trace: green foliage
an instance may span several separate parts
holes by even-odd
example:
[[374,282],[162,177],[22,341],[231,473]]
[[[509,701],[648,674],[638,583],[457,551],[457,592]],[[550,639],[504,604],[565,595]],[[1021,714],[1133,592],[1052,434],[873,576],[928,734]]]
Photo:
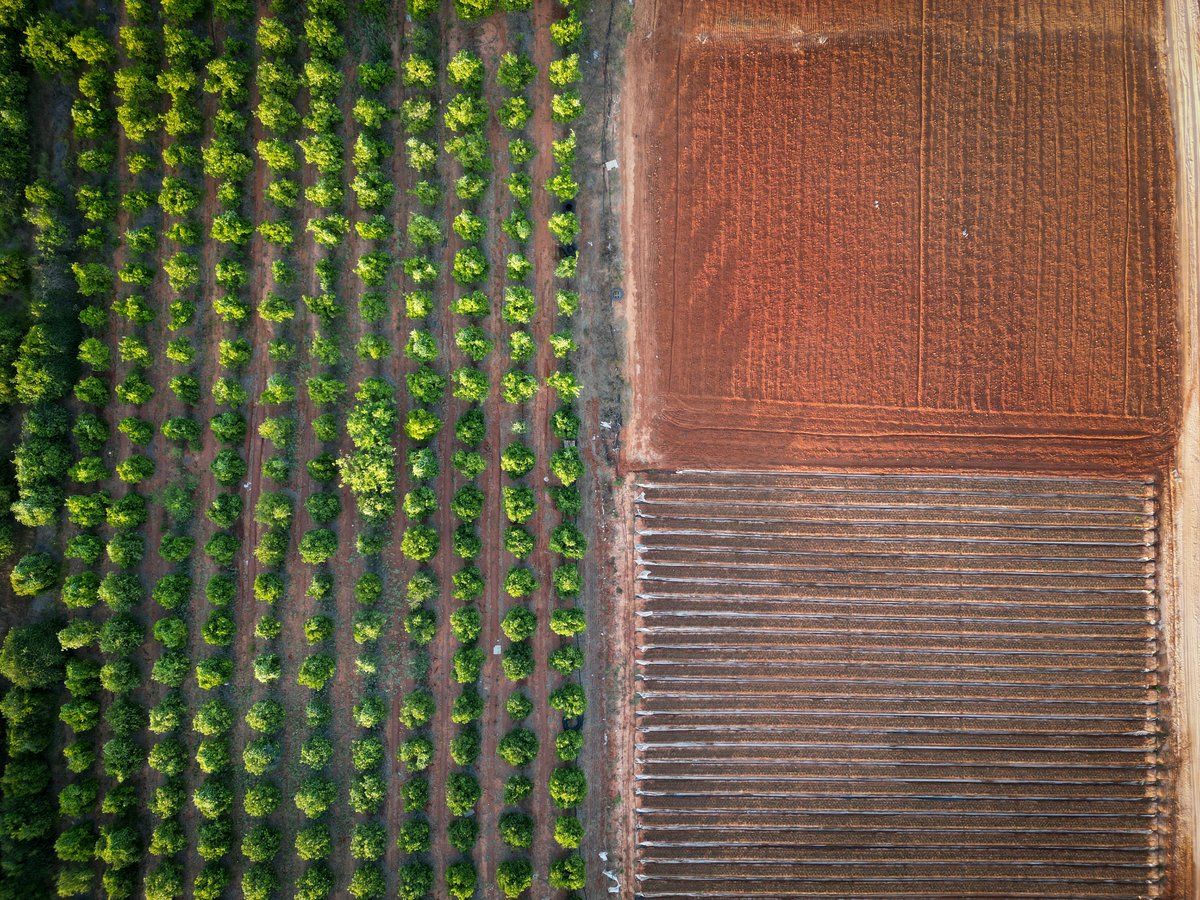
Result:
[[576,759],[583,746],[583,736],[581,732],[576,730],[568,730],[560,733],[555,740],[555,751],[559,760],[568,762]]
[[335,658],[325,654],[315,654],[306,658],[300,667],[297,678],[298,683],[314,690],[321,690],[333,676],[336,668]]
[[298,856],[302,859],[310,861],[327,859],[332,851],[332,840],[328,824],[322,823],[314,823],[302,827],[296,834],[294,845]]
[[245,790],[243,798],[243,809],[247,815],[256,818],[262,818],[268,816],[276,810],[282,801],[282,795],[278,786],[268,781],[261,781],[251,785]]
[[208,777],[193,791],[193,803],[202,816],[210,820],[219,818],[233,806],[233,793],[226,782],[218,777]]
[[[418,900],[428,896],[434,885],[434,874],[431,866],[423,860],[417,859],[405,863],[400,870],[400,879],[399,894],[400,900]],[[410,4],[425,2],[425,0],[409,0]]]
[[433,718],[436,708],[434,697],[429,691],[419,688],[408,693],[403,699],[399,713],[400,720],[408,728],[416,728],[428,724]]
[[532,761],[538,753],[539,745],[536,733],[531,730],[523,728],[517,728],[510,730],[497,744],[497,754],[510,765],[517,767],[525,765]]
[[453,278],[459,285],[468,286],[479,283],[487,277],[489,268],[487,260],[481,250],[473,246],[469,246],[460,249],[456,252],[452,269]]
[[514,721],[520,721],[528,717],[533,712],[533,703],[528,697],[519,692],[514,692],[507,700],[505,706],[506,712],[510,719]]
[[271,699],[264,699],[254,703],[246,713],[245,720],[252,730],[256,732],[271,735],[278,734],[283,728],[286,717],[286,711],[279,701]]
[[510,522],[520,524],[529,520],[536,510],[536,501],[531,489],[523,486],[513,487],[506,486],[502,489],[503,503],[506,515]]
[[0,674],[18,687],[28,689],[50,687],[56,684],[62,677],[65,658],[57,638],[57,623],[49,621],[34,624],[15,626],[9,630],[0,649]]
[[419,772],[425,770],[433,762],[434,750],[432,743],[428,738],[418,734],[403,741],[397,753],[397,758],[406,768],[410,772]]
[[581,559],[585,556],[587,548],[587,542],[582,532],[573,524],[568,522],[560,524],[552,530],[550,540],[550,550],[569,559]]
[[515,478],[521,477],[531,471],[536,461],[536,457],[531,449],[523,443],[517,441],[508,445],[501,454],[500,466],[503,471]]
[[533,820],[531,816],[521,812],[510,811],[502,814],[499,821],[499,830],[502,839],[507,846],[516,849],[527,849],[532,846],[533,836]]
[[587,793],[587,780],[582,770],[575,766],[571,765],[557,768],[550,778],[549,787],[550,796],[555,805],[561,809],[568,809],[576,807],[583,802]]
[[550,694],[549,701],[551,707],[562,713],[565,718],[574,718],[582,715],[586,709],[586,694],[580,685],[568,682],[564,684]]
[[582,668],[584,660],[582,652],[577,647],[568,645],[559,648],[550,654],[549,663],[550,667],[563,676],[568,676]]
[[505,590],[511,597],[518,598],[529,596],[537,589],[538,583],[532,571],[526,568],[516,566],[509,569],[506,575],[504,584]]
[[446,792],[446,804],[450,812],[455,815],[464,815],[472,810],[481,797],[481,790],[478,782],[474,776],[464,772],[453,772],[447,777]]
[[501,666],[507,678],[512,681],[520,681],[532,674],[535,665],[531,646],[526,642],[518,642],[510,645],[504,652],[501,659]]
[[14,593],[20,596],[35,596],[54,587],[59,583],[60,571],[58,563],[48,554],[36,552],[23,556],[10,572],[10,582]]
[[308,819],[317,818],[324,814],[332,805],[337,795],[337,788],[334,782],[321,776],[313,775],[305,779],[298,788],[293,798],[296,806]]
[[532,866],[528,859],[522,858],[503,860],[497,865],[496,884],[507,898],[517,898],[532,886]]
[[406,528],[402,539],[401,548],[402,552],[406,558],[417,561],[425,561],[430,559],[438,552],[439,540],[436,530],[427,526],[415,525]]
[[197,663],[195,669],[196,680],[199,687],[205,690],[211,690],[226,684],[232,676],[233,670],[232,661],[225,657],[219,656],[214,656]]
[[302,537],[299,546],[299,553],[302,560],[307,563],[316,565],[325,562],[333,557],[337,550],[337,538],[334,532],[326,528],[309,529]]
[[450,895],[458,900],[465,900],[473,896],[477,881],[475,866],[468,860],[461,860],[452,864],[447,868],[445,878],[447,891]]
[[402,851],[409,854],[422,853],[429,850],[431,842],[430,827],[428,822],[423,819],[410,819],[401,826],[399,835],[397,839],[397,844]]

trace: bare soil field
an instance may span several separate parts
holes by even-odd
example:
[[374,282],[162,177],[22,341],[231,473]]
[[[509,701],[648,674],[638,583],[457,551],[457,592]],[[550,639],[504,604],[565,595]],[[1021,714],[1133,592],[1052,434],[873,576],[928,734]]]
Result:
[[630,469],[725,463],[777,468],[804,463],[982,466],[1010,463],[1047,470],[1097,465],[1134,473],[1168,456],[1176,424],[1177,373],[1174,289],[1174,147],[1161,54],[1163,23],[1157,4],[1101,1],[1005,4],[713,1],[640,5],[629,50],[628,106],[662,114],[627,117],[623,142],[634,195],[624,212],[633,290],[634,401],[624,458]]
[[638,701],[635,714],[636,894],[645,897],[818,896],[1023,897],[1165,896],[1160,751],[1164,713],[1158,692],[1157,489],[1152,481],[884,475],[747,475],[691,472],[638,475],[636,515]]

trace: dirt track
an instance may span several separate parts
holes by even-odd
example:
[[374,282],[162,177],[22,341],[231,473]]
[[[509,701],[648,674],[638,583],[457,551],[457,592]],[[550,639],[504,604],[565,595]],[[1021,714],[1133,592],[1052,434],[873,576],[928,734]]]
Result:
[[1200,720],[1200,627],[1196,621],[1195,598],[1200,587],[1200,535],[1195,524],[1200,520],[1200,422],[1197,395],[1200,358],[1200,194],[1196,170],[1200,148],[1200,12],[1192,0],[1166,0],[1165,65],[1177,146],[1177,199],[1178,285],[1181,343],[1181,426],[1166,501],[1169,529],[1164,529],[1165,619],[1173,693],[1177,697],[1172,747],[1178,763],[1174,787],[1175,819],[1171,874],[1177,896],[1192,896],[1198,883],[1195,844],[1197,811],[1200,807],[1200,771],[1194,757]]

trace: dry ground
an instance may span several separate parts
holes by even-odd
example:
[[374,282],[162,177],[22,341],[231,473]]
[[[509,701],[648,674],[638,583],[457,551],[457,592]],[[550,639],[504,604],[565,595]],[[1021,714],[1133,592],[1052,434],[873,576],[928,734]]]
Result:
[[1008,4],[897,3],[759,3],[715,0],[639,6],[628,79],[637,105],[663,114],[630,119],[625,151],[638,154],[635,193],[625,226],[640,239],[633,249],[637,310],[636,400],[626,458],[633,468],[722,463],[775,467],[806,462],[969,465],[1001,462],[1048,467],[1092,463],[1134,472],[1167,456],[1175,430],[1176,368],[1173,243],[1174,155],[1165,81],[1158,60],[1164,25],[1156,4],[1105,1]]

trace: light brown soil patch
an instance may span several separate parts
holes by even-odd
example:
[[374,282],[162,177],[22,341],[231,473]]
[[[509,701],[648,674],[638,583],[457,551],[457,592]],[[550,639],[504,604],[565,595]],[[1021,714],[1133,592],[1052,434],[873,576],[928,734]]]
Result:
[[728,462],[770,467],[812,462],[992,464],[1016,461],[1044,468],[1110,466],[1133,472],[1165,457],[1173,441],[1177,374],[1174,286],[1174,149],[1160,58],[1163,24],[1156,4],[1093,0],[1006,4],[709,1],[661,2],[640,12],[631,44],[631,107],[659,112],[627,121],[626,153],[636,154],[630,234],[635,310],[634,408],[625,460],[631,468]]

